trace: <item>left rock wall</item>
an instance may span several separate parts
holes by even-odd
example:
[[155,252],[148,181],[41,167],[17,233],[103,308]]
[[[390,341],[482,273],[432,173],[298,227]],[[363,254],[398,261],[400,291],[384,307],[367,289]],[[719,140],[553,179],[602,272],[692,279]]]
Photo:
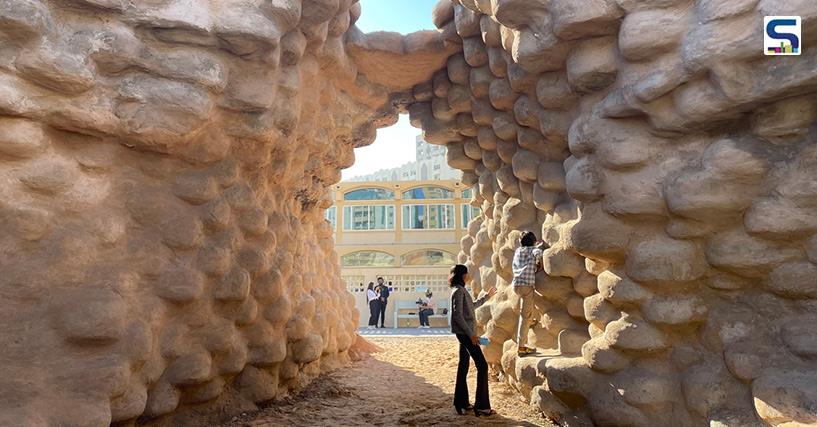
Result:
[[[256,1],[234,0],[78,0],[68,1],[0,0],[0,315],[0,425],[106,425],[139,417],[154,419],[185,405],[215,399],[229,386],[255,402],[271,400],[348,361],[347,351],[354,339],[358,313],[340,281],[330,226],[323,220],[326,187],[340,180],[340,170],[354,163],[353,148],[373,142],[375,129],[397,119],[392,94],[402,88],[371,84],[345,50],[352,39],[359,56],[365,56],[368,41],[353,25],[361,10],[356,0]],[[435,33],[414,39],[414,53],[440,48]],[[425,55],[423,65],[442,67],[447,50]],[[402,84],[408,87],[427,77],[420,71]],[[403,56],[406,50],[392,49],[390,55]]]

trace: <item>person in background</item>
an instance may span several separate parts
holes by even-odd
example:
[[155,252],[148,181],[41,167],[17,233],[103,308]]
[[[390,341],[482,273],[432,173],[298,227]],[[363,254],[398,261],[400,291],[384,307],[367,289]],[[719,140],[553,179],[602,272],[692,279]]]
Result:
[[380,313],[380,328],[384,328],[386,310],[390,293],[389,287],[384,284],[384,280],[381,276],[377,278],[378,286],[378,292],[380,304],[379,315]]
[[434,312],[434,305],[433,294],[429,289],[425,295],[425,299],[421,298],[418,312],[420,324],[419,329],[426,329],[430,328],[429,318]]
[[367,289],[367,299],[370,311],[370,316],[367,329],[373,329],[376,327],[377,321],[379,315],[380,305],[379,296],[374,288],[374,282],[369,282]]
[[[481,297],[474,301],[464,285],[471,280],[466,265],[459,264],[452,267],[449,280],[452,291],[451,296],[451,330],[459,342],[459,358],[454,397],[454,405],[459,415],[463,415],[465,411],[473,409],[476,416],[490,416],[497,413],[491,409],[489,396],[488,381],[488,365],[479,345],[479,338],[476,334],[475,308],[483,304],[496,293],[496,288],[492,287]],[[470,364],[469,355],[474,361],[477,371],[477,385],[475,401],[473,407],[469,402],[469,395],[467,385],[467,376]]]
[[513,277],[512,284],[515,294],[519,296],[521,305],[517,333],[518,356],[524,356],[535,353],[535,349],[527,347],[527,343],[529,328],[534,324],[534,306],[533,302],[535,290],[536,274],[542,267],[543,249],[535,246],[537,239],[533,231],[525,231],[520,240],[521,246],[515,250],[512,265]]

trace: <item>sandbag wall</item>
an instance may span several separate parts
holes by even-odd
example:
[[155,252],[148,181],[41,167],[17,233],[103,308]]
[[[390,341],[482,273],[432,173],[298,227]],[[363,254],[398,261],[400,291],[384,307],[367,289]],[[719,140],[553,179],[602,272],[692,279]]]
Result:
[[[817,5],[810,1],[754,0],[578,1],[570,0],[442,0],[434,7],[434,22],[449,41],[462,43],[462,52],[449,57],[447,69],[413,90],[412,122],[424,128],[428,142],[447,145],[449,164],[464,171],[464,181],[476,189],[473,202],[483,213],[469,224],[459,257],[474,273],[474,292],[495,284],[501,292],[477,312],[478,322],[491,341],[485,356],[510,384],[552,418],[568,425],[689,426],[814,425],[817,421],[817,243],[817,49],[809,49],[817,40]],[[537,357],[517,358],[515,336],[519,303],[510,286],[510,266],[521,230],[532,229],[549,244],[537,283],[537,323],[530,333],[531,342],[544,351]],[[795,58],[763,56],[763,16],[802,15],[804,52]]]
[[[0,303],[0,425],[97,426],[162,416],[186,405],[210,401],[229,389],[256,403],[274,399],[302,386],[320,373],[346,364],[358,321],[352,298],[341,282],[329,224],[323,218],[328,187],[340,180],[340,170],[354,163],[353,148],[373,142],[376,128],[396,121],[397,110],[389,95],[402,89],[370,83],[345,50],[353,43],[359,57],[367,55],[367,39],[353,26],[361,7],[353,0],[264,1],[224,0],[88,0],[62,1],[16,0],[0,3]],[[398,59],[406,53],[399,35],[386,35],[386,54]],[[436,32],[413,38],[413,52],[442,44]],[[451,51],[433,48],[426,59],[442,55],[437,66],[420,60],[420,68],[439,67]],[[436,69],[418,72],[408,89]]]

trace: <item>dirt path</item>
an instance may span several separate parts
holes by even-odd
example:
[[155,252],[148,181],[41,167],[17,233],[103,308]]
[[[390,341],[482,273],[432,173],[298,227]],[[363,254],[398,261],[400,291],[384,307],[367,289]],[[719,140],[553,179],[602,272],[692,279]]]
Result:
[[[397,425],[420,426],[553,426],[530,406],[520,400],[505,384],[490,382],[492,406],[500,414],[489,419],[457,415],[452,405],[457,349],[456,340],[451,336],[443,338],[368,338],[384,350],[354,364],[350,368],[338,371],[320,378],[297,396],[227,425],[234,427],[241,426],[390,426]],[[475,387],[474,369],[472,364],[469,386],[472,398]]]

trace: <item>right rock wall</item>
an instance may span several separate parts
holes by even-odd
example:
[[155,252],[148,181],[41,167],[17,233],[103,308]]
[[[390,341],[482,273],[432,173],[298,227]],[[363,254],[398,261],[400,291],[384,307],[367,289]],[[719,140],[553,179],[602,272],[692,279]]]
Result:
[[[415,86],[412,120],[425,129],[428,142],[447,145],[450,165],[464,170],[464,182],[475,185],[473,204],[483,211],[470,225],[459,257],[473,272],[475,292],[496,284],[500,294],[477,312],[478,321],[491,341],[485,356],[513,386],[555,420],[574,425],[683,426],[817,425],[817,202],[817,49],[817,2],[780,0],[441,0],[433,17],[448,39],[464,46],[430,84]],[[538,357],[517,358],[515,338],[519,303],[510,286],[512,256],[523,229],[537,230],[549,245],[537,283],[537,323],[530,331],[531,342],[541,349]],[[803,21],[802,56],[764,57],[763,53],[763,16],[799,15]]]

